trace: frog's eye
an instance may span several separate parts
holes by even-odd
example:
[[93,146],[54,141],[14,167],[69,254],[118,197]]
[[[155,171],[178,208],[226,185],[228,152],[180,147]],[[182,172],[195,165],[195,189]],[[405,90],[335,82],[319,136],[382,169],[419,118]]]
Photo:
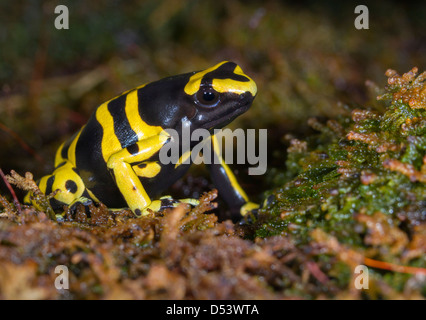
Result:
[[217,105],[219,101],[219,93],[212,88],[211,87],[207,87],[205,88],[200,88],[200,89],[196,94],[196,101],[199,105],[207,107],[212,107]]

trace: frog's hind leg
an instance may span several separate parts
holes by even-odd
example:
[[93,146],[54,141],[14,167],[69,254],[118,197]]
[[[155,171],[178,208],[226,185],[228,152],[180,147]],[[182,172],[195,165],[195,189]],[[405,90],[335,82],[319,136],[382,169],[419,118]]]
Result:
[[[50,199],[50,204],[53,210],[58,213],[63,211],[64,205],[71,206],[78,203],[88,204],[91,200],[87,190],[86,189],[83,181],[78,173],[78,170],[69,161],[65,160],[57,166],[54,172],[50,175],[45,176],[38,181],[37,183],[40,189],[44,194],[48,195],[57,190],[56,195]],[[31,192],[24,198],[24,203],[28,203],[30,202],[37,207],[38,207],[34,200],[31,200]]]

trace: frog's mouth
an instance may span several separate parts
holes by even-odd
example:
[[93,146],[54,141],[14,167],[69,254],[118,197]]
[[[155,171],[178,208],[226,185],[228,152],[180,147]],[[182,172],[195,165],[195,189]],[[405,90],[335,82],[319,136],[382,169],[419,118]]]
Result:
[[240,115],[244,113],[249,109],[251,105],[253,100],[251,99],[244,104],[232,109],[226,113],[222,114],[223,115],[218,115],[217,119],[208,122],[202,125],[202,128],[209,129],[207,130],[218,129],[224,127],[230,123],[236,118]]

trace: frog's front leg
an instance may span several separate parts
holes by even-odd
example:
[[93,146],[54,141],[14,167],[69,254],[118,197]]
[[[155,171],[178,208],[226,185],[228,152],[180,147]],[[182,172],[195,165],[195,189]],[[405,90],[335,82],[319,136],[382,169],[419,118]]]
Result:
[[170,136],[164,131],[159,134],[140,141],[110,156],[106,166],[112,170],[116,184],[129,207],[135,215],[140,216],[148,214],[148,209],[155,211],[169,207],[174,207],[180,203],[188,203],[192,205],[198,204],[198,201],[193,199],[173,200],[170,196],[163,197],[158,200],[151,201],[151,200],[141,182],[139,177],[143,177],[154,178],[162,168],[158,163],[146,161],[152,156],[158,152],[165,143],[169,140]]
[[152,203],[152,202],[131,164],[140,163],[147,160],[159,151],[164,144],[169,140],[170,136],[163,130],[159,135],[152,136],[148,138],[139,141],[111,155],[107,162],[107,167],[111,169],[117,186],[124,198],[126,202],[134,214],[138,216],[146,215],[148,212],[147,210]]
[[208,165],[211,177],[220,194],[231,208],[239,208],[240,217],[245,215],[249,212],[258,208],[259,208],[259,205],[250,201],[247,195],[239,184],[235,176],[229,166],[225,162],[221,154],[221,150],[217,138],[214,134],[211,139],[213,152],[212,153],[213,158]]

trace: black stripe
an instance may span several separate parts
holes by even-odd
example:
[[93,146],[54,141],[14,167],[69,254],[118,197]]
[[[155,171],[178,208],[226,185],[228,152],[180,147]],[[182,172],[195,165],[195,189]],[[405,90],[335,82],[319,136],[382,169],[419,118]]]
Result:
[[65,203],[56,199],[57,198],[51,198],[49,201],[50,205],[55,213],[59,213],[63,212],[63,205],[69,205]]
[[[96,118],[96,111],[91,117],[81,133],[79,140],[76,146],[76,167],[79,169],[72,168],[82,179],[86,188],[90,189],[95,196],[102,202],[108,206],[116,208],[123,207],[127,204],[126,203],[114,181],[114,180],[103,158],[102,150],[103,128]],[[83,196],[90,198],[90,197],[83,194]]]
[[66,161],[64,161],[60,163],[54,168],[57,169],[65,165],[66,163]]
[[234,71],[237,66],[235,63],[231,62],[227,62],[216,69],[206,74],[203,78],[204,79],[230,79],[242,82],[250,82],[249,78],[246,77],[242,75],[236,74],[235,75]]
[[126,147],[135,143],[138,139],[136,134],[131,127],[127,117],[125,113],[125,108],[127,95],[122,95],[113,100],[108,103],[108,110],[113,118],[114,124],[114,132],[120,143],[122,148],[126,148]]
[[188,110],[189,106],[187,100],[182,100],[182,96],[185,87],[193,73],[181,74],[183,75],[174,76],[150,83],[143,87],[137,90],[138,97],[139,115],[143,122],[151,126],[160,126],[164,129],[169,128],[176,128],[184,117],[188,115],[192,110]]
[[67,159],[67,155],[70,144],[70,143],[68,140],[64,145],[61,151],[61,155],[63,159]]
[[71,144],[74,140],[78,134],[78,132],[76,132],[71,138],[67,140],[63,146],[61,151],[61,155],[63,159],[68,159],[68,150]]
[[49,177],[46,183],[46,185],[45,194],[48,195],[53,192],[52,188],[55,178],[56,177],[53,176]]
[[109,174],[102,154],[103,128],[99,122],[97,121],[95,112],[91,117],[81,133],[79,140],[76,146],[75,154],[76,158],[76,167],[73,167],[74,172],[81,176],[85,185],[90,184],[90,177],[92,176],[101,177]]

